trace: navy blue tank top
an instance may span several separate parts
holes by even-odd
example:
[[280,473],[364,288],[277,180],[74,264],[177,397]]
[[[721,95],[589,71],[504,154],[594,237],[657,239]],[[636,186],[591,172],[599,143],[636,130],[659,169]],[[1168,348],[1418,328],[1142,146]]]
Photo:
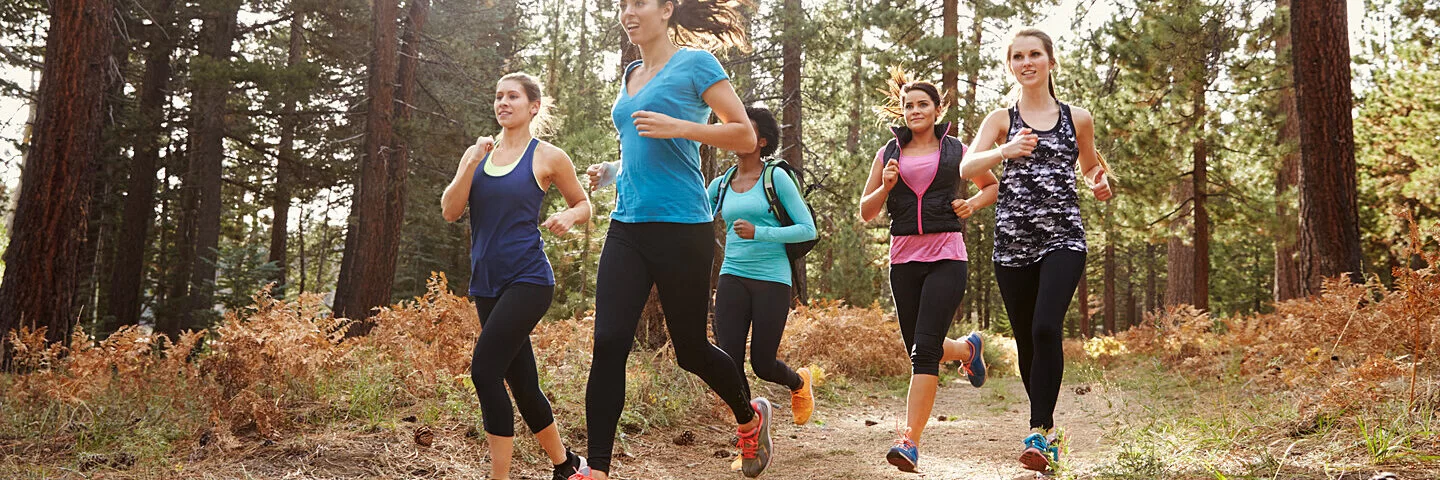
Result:
[[554,285],[553,272],[543,249],[544,245],[539,229],[539,215],[545,193],[535,181],[533,159],[538,140],[532,139],[524,153],[510,172],[498,177],[486,173],[485,166],[492,160],[488,154],[474,172],[469,198],[470,220],[472,239],[470,254],[472,265],[469,295],[482,297],[497,297],[505,287],[517,283],[528,283],[540,285]]

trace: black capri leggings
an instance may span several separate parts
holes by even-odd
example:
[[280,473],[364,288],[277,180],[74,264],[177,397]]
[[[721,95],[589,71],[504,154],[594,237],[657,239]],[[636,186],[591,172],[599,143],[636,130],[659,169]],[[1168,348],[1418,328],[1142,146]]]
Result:
[[1049,429],[1054,427],[1054,412],[1060,389],[1064,366],[1062,342],[1064,317],[1084,271],[1086,253],[1072,250],[1058,250],[1045,255],[1039,262],[1021,267],[996,266],[996,280],[1016,338],[1019,368],[1031,405],[1030,426]]
[[514,421],[509,397],[505,391],[506,382],[514,396],[522,418],[533,432],[539,432],[554,423],[551,407],[539,385],[537,366],[529,335],[548,309],[552,299],[554,287],[525,283],[517,283],[505,287],[498,297],[474,297],[482,329],[473,352],[471,368],[471,377],[479,398],[485,432],[497,436],[514,437]]
[[728,404],[738,423],[750,422],[754,414],[732,360],[726,353],[710,343],[707,336],[709,293],[709,275],[714,254],[712,224],[626,223],[612,220],[598,266],[593,357],[586,393],[589,465],[595,470],[609,473],[615,433],[624,405],[626,382],[626,365],[641,313],[652,286],[656,286],[679,367],[698,376]]
[[725,274],[720,276],[716,291],[715,322],[714,328],[717,343],[733,360],[742,380],[747,398],[751,396],[748,381],[744,373],[744,365],[747,337],[751,337],[751,364],[757,376],[764,380],[786,386],[793,391],[803,387],[803,381],[791,368],[776,358],[790,309],[791,287],[782,283],[758,280]]
[[944,341],[966,289],[968,270],[967,262],[958,260],[942,260],[933,262],[910,262],[891,265],[890,280],[903,340],[911,358],[913,375],[938,375],[940,362],[944,353]]

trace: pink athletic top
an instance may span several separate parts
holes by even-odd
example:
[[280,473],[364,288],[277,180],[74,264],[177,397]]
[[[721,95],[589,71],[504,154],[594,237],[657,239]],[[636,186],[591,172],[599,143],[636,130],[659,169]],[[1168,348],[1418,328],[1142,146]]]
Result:
[[[891,236],[890,263],[895,264],[914,262],[931,262],[943,260],[952,260],[967,261],[968,257],[963,238],[963,232],[943,232],[914,235]],[[901,155],[899,165],[901,177],[917,196],[923,196],[935,177],[940,161],[940,153],[938,150],[932,153],[916,156]],[[876,153],[875,163],[883,165],[884,148]]]

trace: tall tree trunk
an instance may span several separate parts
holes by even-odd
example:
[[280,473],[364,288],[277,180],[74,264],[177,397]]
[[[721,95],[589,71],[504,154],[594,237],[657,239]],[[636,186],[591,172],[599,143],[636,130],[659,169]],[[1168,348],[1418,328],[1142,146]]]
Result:
[[1171,223],[1167,249],[1167,273],[1164,304],[1169,306],[1184,304],[1194,305],[1195,281],[1195,247],[1186,240],[1193,241],[1193,204],[1190,200],[1193,193],[1193,177],[1185,177],[1171,189],[1172,202],[1183,205],[1176,214],[1177,218]]
[[1160,298],[1158,290],[1158,276],[1155,267],[1156,259],[1155,259],[1158,248],[1154,243],[1146,243],[1146,250],[1145,263],[1146,275],[1145,298],[1144,307],[1146,311],[1154,310],[1160,306]]
[[1138,323],[1137,298],[1135,290],[1134,250],[1133,246],[1126,249],[1125,262],[1125,294],[1126,306],[1122,329],[1129,329]]
[[1198,310],[1208,310],[1208,282],[1210,267],[1209,250],[1210,236],[1207,204],[1208,178],[1208,147],[1205,135],[1206,128],[1205,123],[1206,110],[1204,85],[1196,88],[1193,108],[1196,134],[1193,146],[1193,169],[1192,182],[1194,247],[1193,258],[1193,286],[1194,290],[1192,303]]
[[1318,294],[1323,278],[1348,273],[1352,282],[1363,282],[1357,204],[1356,163],[1354,153],[1350,59],[1345,2],[1298,2],[1291,12],[1292,24],[1291,29],[1298,118],[1300,122],[1299,214],[1300,222],[1298,247],[1301,284],[1306,294]]
[[[784,0],[785,26],[782,47],[782,94],[784,101],[782,108],[782,115],[784,123],[782,127],[782,157],[797,170],[801,185],[798,186],[803,195],[805,188],[806,178],[803,155],[802,116],[802,52],[804,36],[802,34],[804,14],[800,0]],[[804,260],[795,263],[792,294],[802,304],[808,303],[808,285]]]
[[958,118],[960,111],[956,104],[960,63],[957,58],[959,46],[958,41],[958,6],[959,0],[942,0],[942,28],[943,48],[941,49],[942,83],[943,100],[948,106],[944,120],[953,122]]
[[846,151],[851,154],[856,154],[859,150],[860,131],[862,126],[862,101],[866,96],[863,81],[863,37],[864,25],[859,21],[858,17],[863,11],[863,0],[855,0],[852,9],[852,15],[858,16],[853,22],[852,31],[851,85],[852,89],[848,133],[846,143]]
[[[79,277],[77,257],[85,231],[94,163],[99,152],[103,101],[109,82],[116,80],[109,75],[114,6],[107,0],[75,0],[50,3],[50,17],[34,132],[23,167],[19,195],[4,256],[5,272],[0,284],[0,337],[18,328],[47,328],[46,341],[68,343],[76,314],[73,294]],[[8,345],[0,350],[0,362],[9,368],[11,359]]]
[[[133,125],[128,124],[130,103],[126,97],[127,78],[131,65],[129,59],[131,40],[120,35],[114,35],[111,42],[111,57],[116,81],[110,82],[102,108],[102,116],[105,120],[101,135],[101,147],[92,174],[86,233],[81,243],[78,287],[74,292],[78,315],[76,323],[103,334],[107,332],[102,324],[105,320],[103,309],[108,311],[108,282],[114,263],[113,245],[115,228],[120,222],[120,197],[116,187],[120,184],[125,162],[123,147],[133,143]],[[114,21],[118,31],[123,31],[134,23],[125,10],[116,10]]]
[[169,82],[172,70],[170,57],[175,49],[177,35],[171,31],[174,27],[174,0],[162,0],[151,12],[156,22],[148,32],[149,44],[144,62],[145,68],[139,94],[136,136],[130,174],[127,183],[124,211],[116,246],[116,263],[112,273],[109,301],[110,322],[104,326],[105,331],[113,331],[122,326],[137,324],[141,313],[144,269],[150,224],[154,221],[155,191],[161,139],[164,134],[164,107],[169,97]]
[[[1117,332],[1116,325],[1117,310],[1116,299],[1116,270],[1115,249],[1112,232],[1107,232],[1105,246],[1103,250],[1103,309],[1105,334],[1113,335]],[[1107,231],[1110,227],[1107,217]]]
[[189,301],[182,318],[182,329],[202,329],[213,314],[216,268],[222,212],[221,184],[224,149],[226,102],[231,81],[227,71],[237,27],[238,11],[242,2],[238,0],[225,0],[214,4],[202,13],[203,23],[200,35],[200,59],[208,67],[205,75],[196,75],[194,91],[194,128],[190,153],[190,176],[186,179],[188,189],[194,190],[195,204],[194,264],[190,271]]
[[981,48],[983,36],[984,17],[982,13],[985,7],[984,0],[971,0],[972,20],[968,49],[974,49],[977,54],[972,58],[967,58],[965,62],[967,79],[965,102],[963,117],[965,138],[972,138],[978,130],[980,113],[977,104],[978,83],[981,66],[985,64],[978,54]]
[[[294,188],[294,173],[296,158],[294,140],[300,121],[296,114],[296,106],[302,96],[293,94],[283,103],[280,121],[279,159],[276,164],[275,181],[272,206],[273,216],[268,261],[277,264],[276,288],[272,293],[279,298],[285,296],[289,271],[287,250],[288,244],[289,211],[291,207]],[[287,67],[293,69],[304,63],[305,51],[304,27],[306,19],[305,8],[292,2],[293,16],[291,20]]]
[[[372,48],[368,85],[370,99],[367,112],[365,154],[361,161],[360,176],[352,206],[352,215],[356,220],[348,230],[334,309],[338,316],[354,319],[365,319],[373,315],[372,309],[389,303],[394,279],[400,222],[403,218],[393,216],[395,211],[403,211],[403,175],[396,179],[397,172],[404,172],[403,157],[394,152],[394,122],[395,80],[397,76],[397,0],[374,0],[372,8],[373,17]],[[348,333],[355,335],[368,334],[368,325],[362,323]]]
[[[1301,297],[1303,290],[1297,258],[1296,231],[1298,227],[1297,213],[1289,195],[1298,184],[1300,153],[1298,149],[1300,126],[1297,110],[1293,65],[1290,61],[1291,51],[1291,38],[1288,22],[1275,38],[1275,54],[1282,63],[1284,79],[1284,84],[1279,91],[1277,110],[1282,119],[1277,141],[1282,154],[1275,181],[1276,193],[1276,221],[1282,225],[1276,229],[1273,298],[1276,302]],[[1292,0],[1276,0],[1277,11],[1289,11]]]

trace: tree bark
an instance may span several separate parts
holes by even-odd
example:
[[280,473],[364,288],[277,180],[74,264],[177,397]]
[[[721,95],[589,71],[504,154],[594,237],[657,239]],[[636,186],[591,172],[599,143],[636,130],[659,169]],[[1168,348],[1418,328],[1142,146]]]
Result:
[[1177,218],[1171,223],[1167,249],[1167,274],[1164,299],[1165,306],[1185,304],[1194,305],[1195,281],[1195,247],[1186,240],[1194,241],[1192,218],[1193,204],[1190,200],[1193,193],[1193,178],[1187,177],[1171,188],[1172,200],[1177,204],[1184,204],[1176,214]]
[[1358,217],[1355,148],[1353,136],[1351,77],[1346,8],[1344,2],[1298,2],[1292,9],[1291,41],[1294,47],[1293,62],[1296,91],[1296,109],[1300,124],[1299,213],[1300,223],[1298,244],[1301,285],[1307,295],[1319,293],[1322,278],[1348,274],[1350,282],[1363,282]]
[[948,107],[943,120],[953,122],[958,118],[960,111],[956,106],[959,72],[958,49],[958,0],[942,0],[942,37],[944,42],[940,57],[942,65],[942,90],[943,100]]
[[1202,84],[1196,88],[1193,107],[1196,135],[1193,146],[1193,170],[1192,181],[1194,249],[1193,256],[1193,289],[1192,304],[1199,310],[1208,311],[1208,281],[1210,269],[1209,249],[1210,237],[1207,202],[1208,180],[1208,146],[1205,136],[1205,118],[1206,114],[1205,89]]
[[[781,135],[782,157],[796,169],[801,185],[798,186],[803,195],[805,188],[805,172],[803,154],[802,117],[802,51],[804,38],[801,32],[804,14],[800,0],[784,0],[785,25],[782,49],[782,94],[784,101],[782,108],[783,125]],[[803,260],[794,265],[792,283],[792,295],[802,304],[808,303],[808,287],[805,264]]]
[[[862,101],[866,96],[863,83],[863,35],[864,27],[856,18],[852,27],[852,47],[851,84],[852,90],[846,149],[851,154],[856,154],[859,150],[860,131],[862,124]],[[862,0],[855,0],[852,9],[852,14],[858,16],[863,10]]]
[[116,262],[112,274],[109,301],[110,322],[105,325],[105,331],[113,331],[122,326],[138,324],[143,302],[144,269],[150,224],[154,221],[155,192],[161,140],[164,134],[164,107],[169,98],[169,82],[172,72],[171,56],[176,46],[176,33],[166,31],[174,29],[174,0],[162,0],[151,12],[156,22],[148,32],[149,44],[144,62],[145,68],[139,94],[136,137],[131,169],[127,184],[123,218],[116,244]]
[[[1294,84],[1294,70],[1290,60],[1291,52],[1291,36],[1288,22],[1275,39],[1275,52],[1283,67],[1284,84],[1278,93],[1278,113],[1282,118],[1276,141],[1282,153],[1275,181],[1276,205],[1276,222],[1281,225],[1276,230],[1273,298],[1276,302],[1301,297],[1303,291],[1297,259],[1296,230],[1298,226],[1297,213],[1289,198],[1298,183],[1300,154],[1298,148],[1300,126],[1298,117]],[[1289,11],[1292,0],[1276,0],[1277,11]]]
[[[0,337],[18,328],[46,328],[46,341],[68,343],[76,316],[74,294],[80,274],[77,259],[85,231],[94,163],[99,152],[103,99],[110,82],[116,80],[110,75],[114,6],[107,0],[73,0],[50,3],[50,17],[34,131],[23,168],[17,205],[11,224],[9,244],[4,255],[5,273],[0,284]],[[11,367],[9,344],[0,349],[0,363]]]
[[[1113,232],[1107,232],[1106,239],[1106,244],[1103,251],[1103,291],[1104,301],[1103,308],[1105,333],[1111,335],[1117,333],[1116,324],[1117,311],[1116,298],[1116,271],[1115,248],[1113,240]],[[1110,226],[1108,219],[1106,220],[1107,230]]]
[[[372,7],[373,18],[372,49],[368,85],[370,99],[367,112],[365,154],[361,161],[359,181],[352,207],[355,223],[349,228],[334,308],[337,316],[353,319],[366,319],[373,315],[373,309],[389,303],[393,285],[400,228],[403,217],[403,199],[406,165],[404,156],[395,152],[394,118],[395,82],[398,73],[397,58],[397,22],[398,6],[396,0],[374,0]],[[347,333],[353,335],[368,334],[368,324],[362,322]]]
[[[276,164],[275,181],[272,206],[273,216],[268,261],[277,264],[276,280],[277,284],[272,294],[282,298],[286,292],[289,271],[288,260],[288,238],[289,216],[294,190],[294,175],[291,163],[296,162],[294,139],[301,120],[296,114],[296,106],[302,95],[293,95],[282,105],[282,115],[280,120],[279,160]],[[287,67],[294,69],[304,63],[305,53],[304,27],[306,20],[306,12],[292,2],[293,14],[291,21]]]
[[216,268],[222,213],[222,167],[225,156],[224,147],[226,101],[231,81],[228,68],[237,26],[238,11],[241,5],[239,0],[218,1],[201,13],[203,22],[199,38],[199,59],[206,69],[194,75],[194,121],[189,152],[190,170],[185,187],[194,194],[194,249],[188,297],[180,326],[181,330],[203,328],[213,315]]

